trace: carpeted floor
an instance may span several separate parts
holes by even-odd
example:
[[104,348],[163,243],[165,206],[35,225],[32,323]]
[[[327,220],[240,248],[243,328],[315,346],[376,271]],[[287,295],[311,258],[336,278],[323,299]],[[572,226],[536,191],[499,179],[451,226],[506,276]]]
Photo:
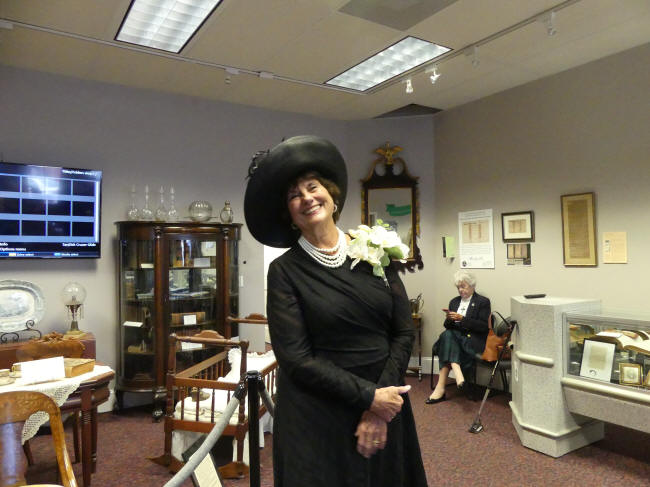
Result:
[[[428,376],[421,383],[414,378],[407,379],[413,386],[410,395],[417,423],[423,458],[430,486],[535,486],[562,485],[616,486],[629,487],[650,485],[650,435],[608,424],[605,439],[556,459],[523,447],[512,425],[507,395],[498,395],[488,400],[482,414],[482,420],[485,430],[479,434],[471,434],[467,431],[477,413],[480,403],[466,399],[452,387],[448,387],[448,401],[433,405],[424,405],[424,399],[430,394]],[[159,455],[163,452],[163,423],[151,423],[149,412],[143,409],[132,409],[117,415],[109,413],[99,415],[99,438],[97,471],[92,478],[92,487],[160,487],[171,477],[165,469],[146,458]],[[28,469],[28,483],[53,482],[56,478],[55,467],[50,436],[42,435],[31,441],[36,464]],[[265,448],[261,452],[261,486],[272,487],[271,439],[268,435]],[[223,481],[226,487],[249,486],[249,478]],[[79,483],[81,479],[81,464],[74,465]],[[71,452],[72,440],[68,437],[68,447]],[[193,485],[189,479],[184,485]]]

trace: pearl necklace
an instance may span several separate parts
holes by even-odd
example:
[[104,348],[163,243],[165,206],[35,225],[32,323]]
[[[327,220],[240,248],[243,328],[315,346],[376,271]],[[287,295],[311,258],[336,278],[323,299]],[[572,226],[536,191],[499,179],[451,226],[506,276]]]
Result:
[[347,257],[347,242],[344,234],[341,230],[337,228],[339,236],[336,246],[329,248],[319,248],[313,245],[302,236],[299,238],[298,242],[304,251],[320,264],[330,268],[336,268],[342,266]]

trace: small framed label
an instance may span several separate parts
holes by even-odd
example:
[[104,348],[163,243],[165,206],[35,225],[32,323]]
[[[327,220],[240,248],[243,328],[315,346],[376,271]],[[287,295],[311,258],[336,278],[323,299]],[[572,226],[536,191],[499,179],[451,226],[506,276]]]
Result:
[[202,349],[202,344],[198,343],[181,342],[181,350],[184,351],[191,350]]
[[197,323],[197,318],[195,314],[190,314],[188,315],[184,315],[183,318],[183,324],[186,325],[196,325]]
[[141,263],[140,266],[140,268],[145,269],[152,269],[154,268],[154,264],[152,263]]
[[142,327],[143,323],[141,322],[129,321],[125,321],[123,324],[123,326],[132,327]]
[[194,267],[210,267],[210,258],[208,257],[196,257],[198,258],[194,258]]

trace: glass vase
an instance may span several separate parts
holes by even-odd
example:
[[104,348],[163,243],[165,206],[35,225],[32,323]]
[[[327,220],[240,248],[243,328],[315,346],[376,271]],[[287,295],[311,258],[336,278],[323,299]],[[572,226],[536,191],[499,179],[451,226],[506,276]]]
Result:
[[189,207],[190,218],[194,221],[199,222],[205,222],[211,219],[212,213],[212,207],[210,203],[206,201],[194,201]]

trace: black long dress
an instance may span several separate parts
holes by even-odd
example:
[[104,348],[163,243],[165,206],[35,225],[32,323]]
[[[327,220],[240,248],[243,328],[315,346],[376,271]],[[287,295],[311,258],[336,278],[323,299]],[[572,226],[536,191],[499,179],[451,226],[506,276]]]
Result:
[[373,276],[371,265],[362,262],[350,271],[350,258],[340,267],[333,270],[318,263],[299,247],[295,246],[271,264],[268,274],[268,301],[267,308],[272,344],[280,369],[277,385],[277,397],[273,436],[274,476],[276,487],[346,487],[389,486],[419,487],[427,485],[412,412],[407,393],[401,412],[388,424],[387,446],[367,460],[356,451],[355,431],[363,411],[370,407],[376,387],[402,385],[414,338],[408,300],[401,280],[392,267],[386,269],[390,289],[380,277]]

